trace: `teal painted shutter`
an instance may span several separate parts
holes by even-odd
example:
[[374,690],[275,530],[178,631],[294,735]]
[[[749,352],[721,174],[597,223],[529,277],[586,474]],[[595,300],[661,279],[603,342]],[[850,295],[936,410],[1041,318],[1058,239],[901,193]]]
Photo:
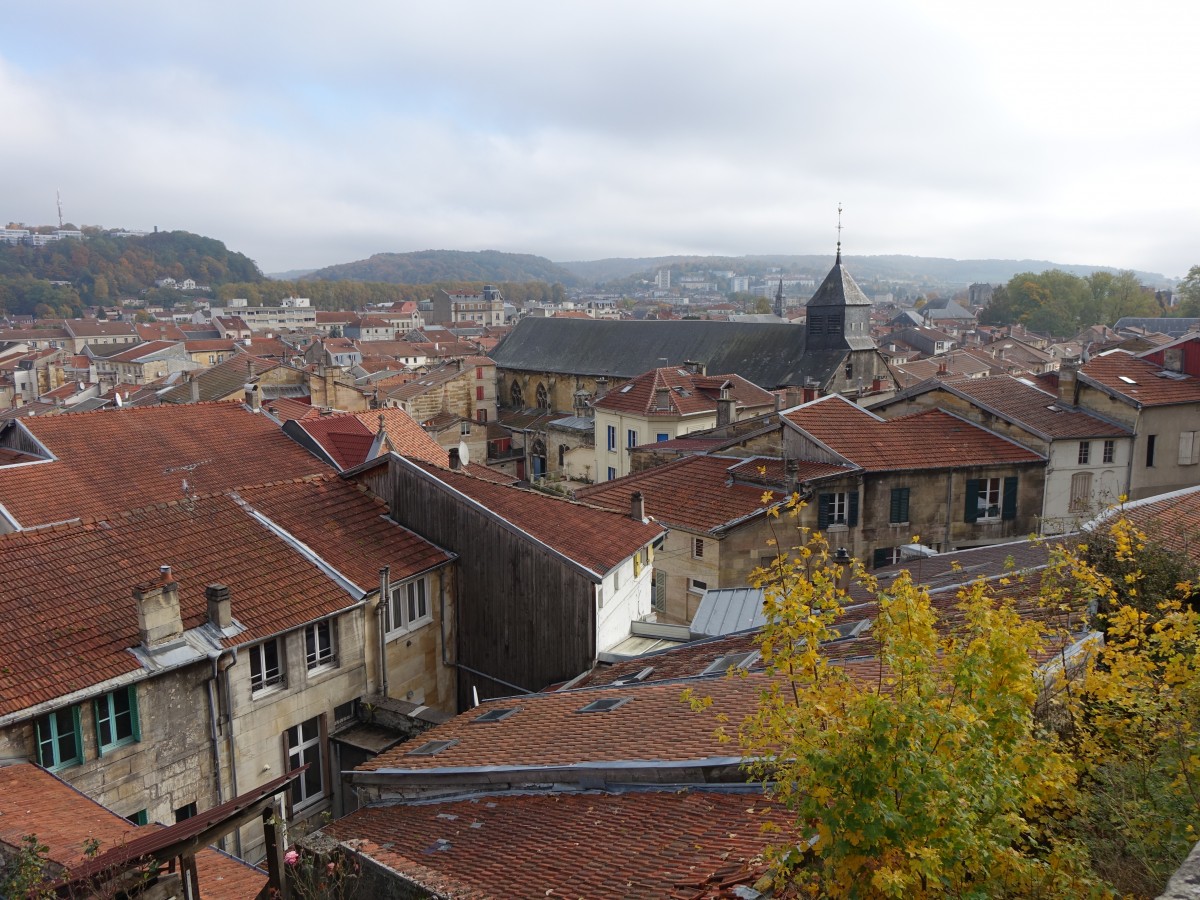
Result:
[[825,531],[829,525],[830,509],[830,494],[823,493],[818,496],[818,530]]
[[847,523],[849,527],[853,527],[857,525],[858,521],[859,505],[859,493],[856,491],[849,494],[848,501],[848,514]]
[[136,685],[130,685],[128,689],[129,693],[132,733],[133,741],[141,741],[140,724],[140,720],[137,700]]
[[1003,487],[1002,516],[1002,520],[1013,520],[1016,518],[1017,496],[1018,480],[1016,476],[1011,476],[1004,479]]
[[891,493],[889,522],[894,523],[901,523],[909,521],[909,488],[892,488]]
[[979,483],[979,479],[967,479],[966,486],[964,518],[967,523],[973,523],[977,521],[978,517],[978,503]]

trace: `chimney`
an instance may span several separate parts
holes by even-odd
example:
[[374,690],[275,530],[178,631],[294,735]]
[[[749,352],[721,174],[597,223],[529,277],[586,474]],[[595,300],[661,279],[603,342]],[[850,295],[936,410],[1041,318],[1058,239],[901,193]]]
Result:
[[694,375],[705,376],[706,374],[706,366],[703,364],[696,361],[685,361],[684,367]]
[[137,608],[140,644],[147,649],[155,648],[179,638],[183,631],[179,604],[178,585],[172,576],[171,567],[164,564],[160,569],[158,577],[152,581],[136,585],[132,592]]
[[645,521],[645,507],[644,496],[641,491],[636,491],[631,494],[631,511],[630,515],[632,519],[641,522]]
[[1077,376],[1081,361],[1079,356],[1068,356],[1063,358],[1059,369],[1057,394],[1059,402],[1069,406],[1076,406]]
[[205,590],[207,609],[208,622],[216,628],[224,630],[232,626],[231,602],[230,589],[226,585],[218,583],[208,584]]
[[449,467],[453,470],[461,470],[462,467],[460,453],[458,447],[453,447],[448,449],[449,459]]
[[728,425],[733,421],[735,405],[735,400],[731,397],[729,388],[726,384],[720,390],[717,406],[716,424],[718,427]]
[[785,482],[786,490],[789,495],[798,491],[799,487],[799,463],[797,459],[789,457],[785,461]]
[[939,377],[943,377],[947,375],[948,371],[947,365],[945,359],[939,361],[938,365],[937,374]]
[[262,407],[261,396],[261,392],[256,384],[245,384],[245,403],[254,413],[261,412]]
[[840,591],[845,591],[848,589],[851,575],[851,557],[847,549],[843,547],[837,550],[834,557],[834,561],[838,567],[837,574],[837,586]]

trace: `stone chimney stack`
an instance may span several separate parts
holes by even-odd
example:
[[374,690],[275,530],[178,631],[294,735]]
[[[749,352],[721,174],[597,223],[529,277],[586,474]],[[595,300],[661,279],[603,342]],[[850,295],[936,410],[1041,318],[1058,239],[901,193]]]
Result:
[[722,387],[717,401],[716,424],[718,427],[728,425],[733,421],[735,405],[736,401],[732,398],[728,385]]
[[645,507],[644,496],[641,491],[636,491],[631,494],[631,510],[630,517],[635,520],[641,522],[645,520]]
[[190,388],[191,402],[197,404],[200,400],[200,385],[194,374],[189,379]]
[[183,630],[179,605],[178,584],[173,578],[170,565],[163,565],[154,580],[133,587],[133,595],[137,608],[140,642],[145,649],[152,649],[168,643],[182,636]]
[[448,451],[449,457],[449,468],[453,470],[461,470],[462,466],[459,448],[455,447],[451,447]]
[[1059,402],[1069,406],[1076,406],[1077,378],[1081,360],[1079,356],[1068,356],[1063,358],[1060,366],[1058,380],[1058,396]]
[[262,396],[258,384],[248,383],[245,386],[245,403],[253,413],[261,412],[262,406]]
[[229,586],[218,583],[206,585],[205,593],[207,604],[207,612],[208,622],[216,628],[224,630],[232,626],[231,598]]

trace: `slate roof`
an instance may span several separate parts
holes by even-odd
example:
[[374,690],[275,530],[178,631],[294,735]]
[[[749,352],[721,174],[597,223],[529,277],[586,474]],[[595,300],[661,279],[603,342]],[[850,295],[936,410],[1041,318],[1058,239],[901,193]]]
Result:
[[[0,767],[0,842],[19,847],[25,834],[36,834],[39,842],[47,846],[47,857],[66,868],[74,868],[85,861],[84,845],[91,839],[98,841],[100,850],[107,850],[160,830],[159,826],[137,827],[121,816],[98,804],[52,774],[32,764],[24,763]],[[242,900],[256,895],[266,884],[266,873],[209,847],[197,851],[196,860],[202,895],[207,900]]]
[[1169,335],[1173,338],[1179,337],[1200,326],[1200,318],[1180,317],[1140,317],[1126,316],[1119,319],[1114,326],[1114,330],[1119,331],[1126,329],[1136,328],[1146,332],[1159,332]]
[[168,341],[150,341],[135,345],[111,354],[99,357],[105,361],[116,363],[137,363],[147,358],[173,349],[178,346],[178,342]]
[[924,382],[898,394],[879,406],[887,407],[900,400],[918,396],[932,390],[942,390],[960,397],[1005,420],[1020,425],[1045,440],[1091,438],[1124,437],[1131,435],[1127,429],[1078,409],[1059,404],[1056,395],[1026,381],[1005,375],[976,379],[963,379],[947,382],[933,380]]
[[726,383],[737,408],[756,407],[772,407],[775,398],[773,394],[737,375],[700,376],[680,367],[660,367],[640,375],[619,388],[594,401],[593,406],[597,409],[635,414],[650,417],[662,416],[673,417],[716,413],[721,389]]
[[410,458],[408,463],[430,478],[475,502],[545,545],[598,576],[604,575],[662,534],[662,527],[653,523],[644,523],[630,518],[628,508],[619,512],[568,500],[537,491],[511,486]]
[[[345,609],[358,600],[254,517],[230,495],[216,495],[193,500],[177,501],[98,519],[47,527],[0,536],[0,620],[5,622],[7,639],[0,655],[0,715],[15,712],[141,669],[129,648],[139,646],[137,612],[130,593],[135,584],[159,579],[159,566],[169,565],[178,590],[184,628],[195,628],[207,621],[205,586],[218,581],[231,587],[233,615],[247,630],[222,642],[227,646],[255,641]],[[355,566],[355,559],[334,554],[344,543],[332,541],[328,561],[334,568]],[[370,590],[377,575],[363,587]]]
[[1044,457],[1014,442],[941,410],[931,410],[889,420],[884,420],[838,395],[831,395],[794,408],[782,414],[785,420],[822,443],[840,456],[868,471],[888,471],[918,469],[938,469],[962,466],[991,466],[1009,463],[1044,463]]
[[[424,804],[366,806],[323,830],[342,840],[363,840],[357,851],[397,872],[434,895],[477,900],[485,898],[586,897],[662,898],[692,896],[706,883],[727,880],[732,870],[750,867],[768,844],[787,839],[788,813],[766,802],[761,794],[694,789],[611,793],[591,792],[531,795],[508,794]],[[784,830],[763,831],[768,822]]]
[[631,378],[660,366],[664,357],[670,366],[680,366],[691,360],[705,365],[708,371],[734,373],[766,389],[803,384],[807,375],[825,382],[846,355],[844,351],[805,352],[805,331],[788,324],[763,324],[708,321],[592,320],[529,317],[521,320],[491,354],[498,367],[514,370]]
[[176,385],[159,395],[161,402],[169,404],[187,404],[193,402],[193,382],[198,385],[199,402],[223,400],[243,390],[246,383],[278,367],[278,362],[242,353],[238,353],[209,368],[193,373],[190,380]]
[[[640,490],[645,500],[646,515],[673,527],[712,533],[750,517],[765,513],[763,486],[732,483],[730,470],[743,464],[745,460],[720,456],[692,455],[624,477],[577,489],[576,497],[589,503],[618,511],[629,510],[631,493]],[[833,465],[813,464],[824,474],[843,473],[847,468]],[[783,500],[783,494],[771,491],[771,504]]]
[[201,494],[273,480],[328,472],[328,468],[285,436],[266,416],[253,414],[236,402],[127,408],[25,418],[7,424],[8,428],[26,428],[57,459],[21,466],[0,468],[0,505],[23,527],[69,520],[81,516],[99,516],[152,503],[181,498],[185,479],[189,494]]
[[1160,406],[1200,402],[1200,379],[1180,373],[1170,373],[1158,365],[1120,350],[1114,350],[1094,357],[1080,369],[1079,381],[1120,397],[1137,407]]
[[77,319],[69,319],[64,321],[64,327],[72,337],[128,336],[136,337],[137,333],[130,323],[107,320]]

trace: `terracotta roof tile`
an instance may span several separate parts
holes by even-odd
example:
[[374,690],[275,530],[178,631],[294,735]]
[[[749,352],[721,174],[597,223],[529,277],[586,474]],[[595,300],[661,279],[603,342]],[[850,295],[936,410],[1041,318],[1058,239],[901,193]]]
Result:
[[831,395],[782,413],[786,420],[866,471],[883,471],[948,468],[962,466],[1044,462],[1043,457],[1005,438],[941,410],[931,410],[886,421],[837,395]]
[[299,425],[331,455],[344,471],[366,462],[382,419],[391,449],[404,456],[443,466],[448,461],[447,453],[413,418],[401,409],[387,408],[363,413],[348,413],[306,418],[299,421]]
[[[659,898],[691,895],[717,873],[750,867],[768,843],[784,840],[790,816],[754,793],[693,790],[614,793],[588,792],[568,794],[502,795],[427,804],[375,806],[364,808],[324,829],[341,840],[360,839],[359,851],[439,896],[460,898],[585,897]],[[785,829],[764,833],[766,822]]]
[[234,402],[129,408],[21,419],[19,424],[29,430],[57,459],[53,461],[0,469],[0,503],[24,527],[88,516],[96,517],[152,502],[180,499],[186,479],[189,494],[204,494],[248,484],[327,472],[328,468],[284,435],[274,423]]
[[[65,867],[74,868],[86,860],[85,844],[94,838],[102,851],[121,846],[156,830],[159,826],[137,827],[121,816],[98,804],[52,774],[36,766],[26,763],[0,767],[0,842],[17,847],[25,835],[34,834],[47,848],[48,858]],[[265,873],[210,847],[197,851],[196,860],[202,895],[206,900],[245,900],[256,895],[266,883]]]
[[468,474],[412,460],[423,472],[476,502],[559,553],[599,575],[605,574],[663,533],[662,527],[656,524],[645,524],[630,518],[628,512],[617,512],[567,500],[536,491],[497,483]]
[[1123,397],[1137,406],[1157,406],[1200,402],[1200,379],[1187,375],[1168,372],[1160,366],[1147,360],[1136,357],[1124,351],[1116,350],[1094,357],[1080,369],[1080,379],[1085,382],[1091,382]]
[[[0,716],[55,698],[140,668],[129,648],[139,645],[136,609],[130,597],[134,584],[156,577],[161,565],[170,565],[178,587],[183,627],[194,628],[206,622],[205,586],[218,581],[231,588],[233,616],[248,629],[225,643],[229,645],[248,643],[352,606],[355,599],[291,546],[253,518],[233,497],[218,495],[125,512],[104,520],[64,524],[0,536],[0,620],[5,622],[8,638],[0,657]],[[355,570],[361,563],[345,552],[361,528],[355,524],[326,544],[330,565]],[[407,546],[409,534],[396,528],[399,546]],[[363,502],[359,509],[377,509],[371,502]],[[360,587],[370,590],[377,575]],[[69,605],[55,599],[70,596]]]
[[676,417],[716,412],[720,388],[727,383],[738,408],[773,406],[774,395],[737,375],[701,376],[681,367],[660,367],[640,375],[595,401],[593,405],[600,410],[627,412],[650,417],[659,416]]
[[[576,497],[589,503],[618,511],[628,510],[633,491],[641,491],[645,500],[646,514],[668,525],[706,532],[716,531],[732,521],[765,512],[762,487],[731,482],[730,468],[739,466],[744,460],[725,457],[696,455],[687,457],[631,475],[576,490]],[[772,492],[772,503],[782,500],[782,493]],[[841,467],[829,466],[829,470],[844,471]]]
[[316,417],[320,415],[320,410],[309,403],[284,396],[270,400],[263,400],[263,407],[278,420],[284,421]]

